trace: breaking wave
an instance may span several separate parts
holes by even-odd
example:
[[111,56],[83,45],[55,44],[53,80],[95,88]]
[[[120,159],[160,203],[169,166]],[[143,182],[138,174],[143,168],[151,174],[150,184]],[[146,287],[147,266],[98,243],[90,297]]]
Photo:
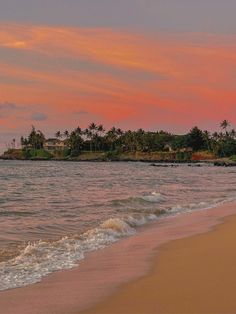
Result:
[[80,235],[76,235],[72,237],[64,237],[57,241],[52,242],[40,241],[33,243],[29,243],[20,253],[17,257],[0,263],[0,290],[4,290],[14,288],[25,286],[34,283],[38,282],[45,276],[55,271],[63,269],[69,269],[78,265],[78,262],[84,258],[85,254],[91,251],[103,248],[115,242],[124,237],[135,234],[136,230],[135,228],[155,218],[153,214],[148,216],[139,218],[129,217],[125,220],[117,218],[105,220],[99,227],[90,230]]
[[[103,248],[117,241],[122,238],[133,235],[136,233],[138,227],[156,219],[162,215],[173,215],[198,209],[213,207],[227,201],[217,200],[214,204],[210,204],[203,202],[190,204],[186,206],[175,205],[167,210],[163,210],[157,209],[150,213],[140,215],[130,215],[124,218],[110,218],[103,222],[97,227],[89,230],[82,234],[78,234],[70,237],[64,237],[56,241],[38,241],[34,243],[29,243],[20,251],[19,255],[6,261],[0,262],[0,291],[24,286],[38,282],[47,275],[55,271],[65,269],[69,269],[78,265],[79,261],[83,259],[86,253]],[[155,202],[163,197],[161,194],[154,192],[151,195],[142,197],[148,202]]]
[[164,200],[164,196],[160,193],[156,192],[152,192],[150,195],[146,195],[141,197],[144,201],[155,203],[156,203],[160,202]]
[[135,205],[140,204],[142,205],[146,203],[160,203],[165,200],[165,196],[158,192],[155,192],[155,191],[148,194],[144,194],[140,196],[136,197],[132,197],[124,199],[117,199],[112,201],[112,204],[115,205]]

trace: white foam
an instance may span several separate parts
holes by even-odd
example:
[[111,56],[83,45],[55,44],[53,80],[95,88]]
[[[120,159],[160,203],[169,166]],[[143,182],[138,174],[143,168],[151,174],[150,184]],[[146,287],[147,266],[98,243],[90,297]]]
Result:
[[162,194],[158,192],[153,192],[149,195],[147,195],[140,197],[144,200],[150,202],[157,203],[163,200],[164,198]]
[[130,225],[121,219],[116,218],[114,219],[109,219],[100,225],[98,228],[92,229],[83,234],[79,237],[71,238],[66,237],[54,242],[39,241],[34,243],[29,243],[17,257],[8,261],[0,263],[0,290],[4,290],[19,287],[38,282],[45,276],[50,273],[62,269],[68,269],[77,265],[80,260],[84,258],[84,254],[90,251],[99,249],[117,241],[122,237],[134,234],[136,230]]
[[[18,256],[10,260],[0,263],[0,291],[3,290],[25,286],[34,283],[38,282],[45,276],[55,271],[63,269],[68,269],[76,266],[81,259],[83,259],[86,253],[95,250],[103,248],[115,242],[124,237],[135,234],[137,227],[159,218],[161,213],[171,214],[175,215],[184,212],[195,210],[204,209],[216,206],[230,200],[219,200],[214,203],[209,204],[205,202],[201,202],[197,204],[193,203],[185,206],[179,205],[174,206],[166,211],[154,211],[158,214],[149,213],[141,215],[131,215],[125,218],[111,218],[100,224],[97,228],[91,229],[79,236],[71,237],[64,237],[57,241],[53,242],[40,241],[33,243],[29,243],[21,252]],[[162,198],[160,193],[153,192],[149,197],[153,197],[151,201]]]

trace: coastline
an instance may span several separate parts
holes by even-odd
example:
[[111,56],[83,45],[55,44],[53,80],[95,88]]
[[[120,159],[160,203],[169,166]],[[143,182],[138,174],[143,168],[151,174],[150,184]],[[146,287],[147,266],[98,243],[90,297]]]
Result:
[[66,162],[87,163],[85,162],[92,163],[108,163],[112,162],[119,163],[125,163],[130,162],[137,163],[139,162],[148,164],[154,167],[170,167],[182,165],[188,165],[194,167],[200,167],[205,165],[217,167],[236,167],[236,162],[231,160],[228,158],[222,158],[210,160],[194,160],[190,159],[190,160],[159,159],[145,158],[133,158],[129,157],[123,158],[109,158],[105,157],[99,158],[78,158],[80,157],[72,158],[37,158],[39,157],[28,159],[10,157],[0,156],[0,160],[5,161],[21,161],[32,162],[36,161],[49,162]]
[[186,238],[175,240],[161,247],[160,255],[156,253],[152,260],[152,268],[147,275],[130,283],[125,284],[107,299],[91,309],[79,313],[83,314],[117,314],[124,313],[135,314],[182,313],[188,314],[205,313],[236,313],[235,295],[236,279],[235,267],[236,261],[236,253],[234,249],[236,236],[236,215],[224,219],[224,223],[216,226],[210,232]]
[[[151,224],[142,228],[139,233],[134,236],[120,241],[105,249],[89,253],[85,259],[79,263],[79,267],[70,270],[57,272],[50,275],[37,284],[17,289],[0,292],[0,308],[3,309],[4,314],[8,314],[47,313],[76,313],[92,307],[104,300],[118,288],[129,282],[131,282],[145,276],[149,271],[153,263],[153,258],[161,246],[173,240],[180,239],[207,232],[224,221],[225,217],[232,215],[236,215],[236,203],[232,203],[205,210],[201,210],[161,219],[157,222]],[[30,303],[24,302],[30,298]]]
[[183,152],[179,151],[167,152],[162,151],[144,152],[140,151],[128,152],[120,152],[118,153],[114,151],[81,152],[78,156],[73,157],[54,154],[49,155],[49,152],[45,150],[41,151],[41,150],[34,156],[24,156],[23,151],[19,149],[12,150],[5,152],[0,156],[0,160],[8,160],[31,161],[52,161],[75,162],[135,162],[152,163],[153,166],[162,164],[188,164],[192,165],[201,164],[206,164],[216,166],[220,166],[231,167],[236,166],[236,162],[233,158],[223,157],[218,157],[208,152]]

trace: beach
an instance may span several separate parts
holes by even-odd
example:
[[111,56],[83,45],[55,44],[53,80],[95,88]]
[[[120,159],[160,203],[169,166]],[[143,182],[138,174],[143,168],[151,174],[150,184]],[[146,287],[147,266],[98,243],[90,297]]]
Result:
[[35,314],[58,313],[62,314],[73,313],[209,313],[230,313],[235,312],[233,299],[234,295],[234,275],[235,255],[233,249],[235,241],[236,211],[236,203],[229,203],[214,208],[186,213],[172,217],[167,217],[143,228],[138,234],[118,242],[104,249],[89,253],[85,260],[81,261],[79,267],[71,270],[56,272],[43,279],[40,283],[21,288],[0,292],[0,305],[1,313],[8,314]]
[[200,235],[184,239],[174,241],[162,247],[160,253],[155,255],[152,262],[152,268],[148,275],[121,288],[112,296],[105,301],[90,310],[83,312],[84,314],[133,313],[144,313],[142,314],[152,313],[236,313],[235,291],[236,287],[236,274],[235,270],[236,258],[235,246],[236,238],[236,216],[228,218],[222,225],[216,227],[210,232]]

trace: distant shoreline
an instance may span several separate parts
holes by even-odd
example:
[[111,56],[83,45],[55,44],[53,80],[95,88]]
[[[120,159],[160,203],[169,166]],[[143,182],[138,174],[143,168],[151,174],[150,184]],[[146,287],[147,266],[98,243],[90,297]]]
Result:
[[[160,166],[166,167],[175,165],[188,164],[193,166],[210,165],[215,166],[232,167],[236,167],[236,162],[229,159],[230,158],[206,159],[201,159],[197,160],[191,159],[160,159],[160,157],[164,154],[159,152],[151,154],[147,153],[139,154],[135,153],[131,154],[122,154],[111,157],[106,156],[104,153],[90,153],[82,154],[77,157],[63,158],[43,158],[38,157],[30,158],[18,158],[13,155],[4,155],[4,154],[0,156],[0,160],[7,160],[30,161],[52,161],[61,162],[59,161],[68,162],[102,162],[100,163],[109,162],[141,162],[149,164],[155,167],[162,167]],[[159,158],[155,158],[157,155]]]

